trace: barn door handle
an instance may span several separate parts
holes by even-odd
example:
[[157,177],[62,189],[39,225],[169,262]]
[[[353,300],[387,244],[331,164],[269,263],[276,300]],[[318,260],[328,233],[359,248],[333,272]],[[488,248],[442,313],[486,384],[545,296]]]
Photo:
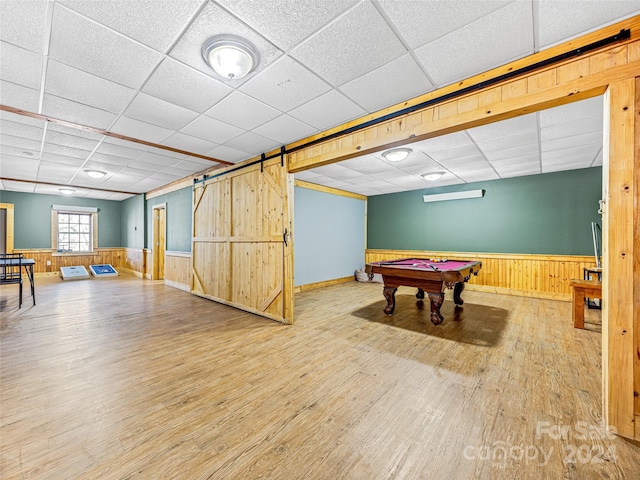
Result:
[[285,246],[288,246],[287,238],[288,234],[288,230],[285,228],[283,235],[283,239]]

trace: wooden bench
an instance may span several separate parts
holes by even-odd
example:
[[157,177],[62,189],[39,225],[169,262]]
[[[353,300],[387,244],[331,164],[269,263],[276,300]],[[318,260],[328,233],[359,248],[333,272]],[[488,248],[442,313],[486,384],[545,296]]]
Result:
[[602,288],[600,280],[571,280],[570,285],[572,289],[572,312],[574,327],[584,329],[584,305],[586,297],[602,299]]

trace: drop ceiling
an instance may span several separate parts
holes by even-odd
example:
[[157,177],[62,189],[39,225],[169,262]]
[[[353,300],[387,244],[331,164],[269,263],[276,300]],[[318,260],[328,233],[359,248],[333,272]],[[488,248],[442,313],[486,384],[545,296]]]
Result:
[[[138,1],[4,0],[0,1],[0,104],[181,150],[170,151],[12,113],[0,111],[0,177],[3,190],[58,194],[61,186],[70,184],[78,196],[119,200],[149,191],[217,164],[194,154],[234,163],[547,48],[571,38],[640,13],[638,0],[615,1],[521,0],[514,1],[280,0],[142,0]],[[596,166],[602,163],[602,98],[600,97],[417,143],[406,161],[390,163],[377,153],[295,174],[298,179],[369,195]],[[241,80],[225,81],[217,77],[201,58],[201,46],[210,36],[223,33],[239,35],[253,43],[261,55],[257,70]],[[427,182],[419,176],[434,169],[446,173],[439,181]],[[103,179],[92,179],[86,175],[88,168],[108,173]]]

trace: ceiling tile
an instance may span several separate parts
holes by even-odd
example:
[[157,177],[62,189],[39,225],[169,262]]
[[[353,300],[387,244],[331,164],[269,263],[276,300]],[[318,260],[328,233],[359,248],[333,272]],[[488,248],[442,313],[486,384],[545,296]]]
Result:
[[[49,123],[44,120],[33,118],[27,116],[0,110],[0,120],[12,122],[17,124],[26,125],[43,129],[45,125]],[[3,99],[2,103],[4,103],[4,91],[0,90],[3,95]]]
[[275,108],[285,112],[294,108],[328,91],[331,87],[297,62],[286,55],[275,62],[241,87],[241,91]]
[[260,55],[260,62],[254,71],[242,79],[231,81],[225,80],[225,84],[235,87],[240,85],[262,70],[269,64],[282,55],[281,51],[259,34],[219,6],[209,1],[171,51],[170,56],[205,73],[217,79],[217,75],[213,71],[209,65],[205,63],[201,53],[202,45],[211,37],[222,34],[230,34],[238,36],[252,43]]
[[33,126],[2,119],[0,122],[0,132],[7,135],[10,135],[22,138],[27,138],[33,140],[40,140],[41,142],[44,132],[44,128],[37,126]]
[[246,130],[250,130],[279,116],[281,112],[238,91],[235,91],[206,112],[206,115],[233,125]]
[[43,104],[42,113],[49,116],[71,122],[100,129],[108,128],[117,117],[115,114],[89,106],[49,94],[45,94]]
[[172,130],[179,130],[197,117],[197,113],[176,105],[143,93],[138,93],[124,113],[127,117]]
[[53,122],[47,122],[47,132],[56,132],[77,137],[80,137],[84,139],[99,141],[105,137],[101,134],[94,133],[80,128],[71,127]]
[[279,147],[281,144],[276,141],[251,132],[247,132],[225,143],[226,146],[241,150],[242,152],[246,152],[250,154],[256,155],[267,152]]
[[406,49],[386,22],[370,2],[363,2],[311,37],[292,51],[291,55],[317,73],[334,86],[338,86],[363,75],[389,62],[405,53]]
[[104,141],[100,145],[96,151],[97,153],[101,153],[116,156],[123,158],[130,159],[136,159],[140,157],[144,154],[144,151],[113,143],[111,142],[115,139],[110,139],[109,137],[105,137]]
[[0,65],[3,65],[0,69],[0,79],[34,89],[39,90],[41,83],[43,56],[4,42],[0,42]]
[[42,161],[46,161],[52,163],[56,163],[66,165],[72,165],[78,167],[84,164],[86,158],[68,156],[45,152],[43,152],[42,157]]
[[340,90],[368,111],[372,112],[427,92],[433,90],[433,86],[424,73],[410,55],[405,55],[371,72],[353,80],[340,87]]
[[[23,110],[34,112],[38,112],[39,106],[39,91],[21,86],[16,84],[0,80],[0,90],[2,93],[2,104]],[[5,3],[0,1],[0,4]]]
[[[22,182],[18,182],[3,180],[2,183],[6,190],[22,192],[29,192],[33,193],[35,189],[36,185],[35,183]],[[0,2],[1,4],[5,2]]]
[[553,171],[554,166],[574,165],[578,164],[584,167],[573,167],[576,168],[587,168],[600,152],[600,145],[581,145],[574,147],[557,150],[547,151],[541,153],[543,171]]
[[164,141],[163,144],[169,146],[182,150],[202,154],[216,146],[215,142],[211,142],[198,138],[182,133],[175,133]]
[[245,131],[239,128],[206,116],[201,116],[183,128],[181,132],[215,143],[221,144],[236,137]]
[[26,150],[34,152],[39,152],[41,144],[41,140],[13,136],[2,133],[0,136],[0,151],[7,147],[13,147],[17,149]]
[[66,165],[42,161],[39,167],[38,174],[38,180],[59,183],[68,183],[76,173],[78,171],[78,167],[70,165]]
[[342,166],[367,174],[379,173],[393,171],[396,168],[392,166],[372,155],[363,155],[365,156],[358,157],[341,162]]
[[176,164],[181,160],[170,156],[166,156],[150,152],[145,152],[138,160],[146,163],[150,163],[154,164],[158,167],[163,166],[170,166]]
[[153,125],[123,116],[121,116],[116,122],[110,130],[110,131],[131,137],[155,143],[161,142],[174,132],[172,130]]
[[589,99],[571,103],[550,109],[544,110],[539,112],[540,122],[540,126],[543,128],[566,123],[576,120],[591,119],[594,117],[600,118],[600,125],[601,129],[604,109],[604,100],[602,95]]
[[130,159],[121,157],[114,155],[109,155],[107,154],[94,152],[89,159],[92,161],[100,162],[112,165],[116,165],[125,166],[131,164],[133,161]]
[[4,153],[0,156],[0,169],[3,177],[30,180],[36,180],[38,168],[40,161],[36,159],[8,155]]
[[538,132],[537,127],[528,131],[525,131],[511,135],[508,135],[480,141],[477,142],[478,147],[485,153],[494,151],[507,149],[525,145],[534,144],[537,146],[539,140],[538,137]]
[[63,187],[62,185],[58,186],[46,185],[36,185],[34,193],[38,194],[47,195],[54,195],[59,196],[65,198],[85,198],[89,192],[88,190],[74,186],[74,191],[73,195],[64,195],[58,190]]
[[332,90],[290,111],[290,115],[320,130],[324,130],[365,114],[366,112],[359,106],[337,91]]
[[538,125],[537,113],[530,113],[532,114],[523,115],[508,119],[469,129],[468,132],[476,142],[513,135],[522,132],[537,131]]
[[44,1],[5,1],[0,1],[0,40],[2,40],[27,49],[33,52],[40,54],[44,54],[47,10],[48,6],[53,6],[52,2]]
[[[196,112],[202,113],[214,105],[232,91],[230,87],[199,71],[178,62],[171,58],[166,57],[141,90],[153,96]],[[186,84],[190,88],[185,88]]]
[[380,4],[392,22],[411,48],[416,48],[430,42],[438,39],[464,26],[505,6],[513,0],[501,1],[476,0],[460,1],[410,1],[400,2],[396,0],[380,0]]
[[602,117],[588,117],[588,118],[576,120],[541,128],[540,133],[542,142],[559,138],[593,132],[602,133],[603,131],[603,121]]
[[603,143],[603,132],[589,132],[582,134],[562,137],[555,139],[546,139],[541,145],[542,152],[543,151],[557,150],[565,148],[576,147],[583,145],[596,145],[601,146]]
[[207,156],[209,156],[221,160],[234,163],[250,159],[254,155],[250,153],[239,150],[226,145],[220,145],[207,152]]
[[496,180],[500,178],[498,174],[492,169],[488,169],[486,170],[481,170],[468,172],[463,170],[453,172],[466,183],[485,181]]
[[56,4],[54,12],[49,54],[50,58],[92,74],[132,88],[139,88],[161,59],[161,54],[141,45],[74,13]]
[[166,51],[177,36],[186,26],[201,4],[202,0],[165,0],[159,1],[141,0],[124,2],[120,1],[111,1],[89,2],[82,0],[57,0],[72,9],[81,13],[128,36],[162,52]]
[[50,59],[47,68],[45,91],[50,94],[114,113],[119,113],[124,109],[134,96],[134,90],[58,62]]
[[[443,86],[488,70],[534,52],[532,10],[530,2],[516,1],[454,32],[415,50],[416,55],[437,86]],[[453,63],[450,59],[457,59]]]
[[488,160],[492,162],[498,160],[520,157],[526,155],[539,154],[539,146],[536,142],[524,145],[519,145],[514,147],[501,149],[492,151],[485,151],[484,155]]
[[493,167],[501,177],[509,177],[536,174],[541,173],[540,159],[539,155],[535,154],[493,161],[491,163]]
[[357,1],[355,0],[335,0],[329,1],[307,0],[282,0],[267,2],[257,2],[253,0],[217,0],[224,6],[254,29],[262,33],[265,37],[283,50],[289,49],[330,21]]
[[46,143],[64,146],[91,152],[98,145],[99,141],[79,136],[71,135],[59,132],[49,128],[46,135],[45,140]]
[[289,143],[306,137],[311,135],[317,131],[316,129],[287,115],[282,115],[262,125],[253,131],[261,135],[283,144]]
[[640,13],[640,6],[636,0],[616,1],[588,0],[545,0],[539,2],[538,8],[540,39],[541,46],[546,47],[585,33],[622,18]]
[[74,158],[81,159],[86,159],[91,154],[91,150],[84,150],[56,144],[50,143],[45,143],[43,148],[43,152],[44,152],[61,156]]

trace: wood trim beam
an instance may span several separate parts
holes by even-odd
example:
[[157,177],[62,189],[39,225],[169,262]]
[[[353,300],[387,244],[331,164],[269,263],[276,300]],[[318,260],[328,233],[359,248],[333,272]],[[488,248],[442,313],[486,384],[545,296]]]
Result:
[[364,195],[359,194],[331,187],[324,186],[301,180],[295,179],[295,186],[298,187],[322,192],[356,199],[366,201],[367,197]]
[[196,153],[183,150],[172,147],[151,142],[140,139],[119,134],[106,130],[80,124],[20,109],[0,104],[0,110],[49,122],[54,123],[68,127],[85,131],[114,138],[177,153],[215,162],[225,165],[233,165],[233,163],[212,157],[207,156]]
[[[452,92],[469,86],[557,55],[617,32],[622,28],[630,28],[631,38],[579,57],[546,67],[476,92],[389,120],[371,127],[290,153],[290,172],[296,172],[375,152],[466,129],[603,94],[608,84],[614,81],[632,77],[640,70],[640,15],[597,32],[596,36],[591,34],[474,77],[377,113],[376,115],[387,114]],[[372,119],[368,116],[289,145],[288,149],[296,147]]]
[[134,192],[115,190],[84,186],[55,183],[31,180],[18,179],[6,177],[0,177],[0,181],[10,181],[15,182],[36,184],[41,185],[56,186],[68,188],[78,189],[82,189],[98,191],[106,192],[111,193],[118,193],[130,195],[140,195],[142,192]]

